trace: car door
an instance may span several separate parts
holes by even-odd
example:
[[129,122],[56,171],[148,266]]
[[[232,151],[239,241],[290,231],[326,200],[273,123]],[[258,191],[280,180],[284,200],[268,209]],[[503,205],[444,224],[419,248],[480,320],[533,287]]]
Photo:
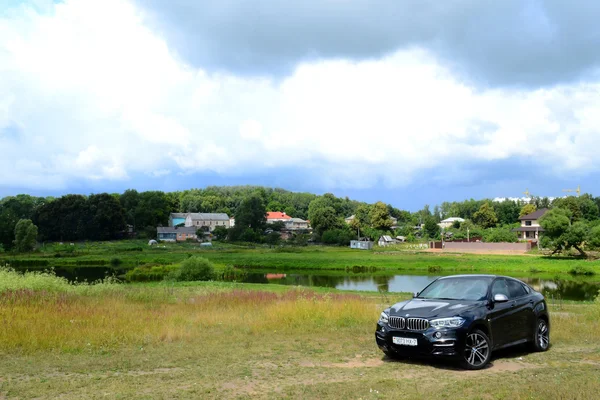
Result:
[[[514,333],[517,327],[517,319],[514,310],[514,302],[510,298],[510,292],[505,278],[498,278],[492,283],[491,296],[492,302],[489,317],[489,321],[492,333],[493,343],[494,347],[499,347],[514,341]],[[509,301],[502,303],[493,302],[494,296],[498,294],[502,294],[508,297]]]
[[529,296],[522,283],[516,280],[510,279],[506,279],[507,286],[510,294],[509,298],[510,300],[515,323],[514,330],[511,334],[513,341],[516,341],[531,338],[534,324],[534,310],[533,312],[534,305],[530,295]]

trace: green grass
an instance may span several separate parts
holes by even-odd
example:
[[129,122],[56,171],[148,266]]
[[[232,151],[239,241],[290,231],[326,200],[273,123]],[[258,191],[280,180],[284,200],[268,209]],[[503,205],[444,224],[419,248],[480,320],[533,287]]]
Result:
[[227,244],[214,243],[213,248],[202,248],[193,243],[171,244],[163,244],[159,247],[150,247],[143,241],[118,241],[111,242],[80,244],[67,247],[70,251],[57,250],[56,246],[45,246],[40,252],[27,255],[6,255],[0,262],[22,269],[46,269],[51,267],[70,269],[94,265],[113,270],[118,276],[135,267],[147,265],[162,266],[177,264],[193,255],[200,255],[209,259],[219,270],[227,266],[237,266],[288,271],[348,271],[361,272],[386,271],[390,272],[403,271],[446,273],[462,272],[525,273],[566,274],[570,271],[585,270],[592,274],[600,275],[600,261],[590,261],[570,258],[548,257],[537,255],[498,255],[474,254],[435,253],[408,251],[363,251],[337,247],[313,246],[302,248],[285,247],[272,249],[267,247],[251,248]]
[[395,295],[386,301],[374,293],[348,295],[332,290],[303,290],[275,285],[259,285],[216,282],[190,283],[117,284],[109,282],[97,286],[69,284],[49,276],[18,275],[5,271],[6,283],[0,294],[0,398],[110,398],[312,398],[327,399],[350,398],[375,399],[379,398],[552,399],[593,399],[600,390],[600,336],[600,303],[550,305],[553,347],[547,353],[527,353],[519,349],[497,353],[491,367],[483,371],[469,372],[458,370],[451,364],[416,361],[393,362],[384,357],[374,343],[373,328],[380,311],[392,302],[407,298],[406,294]]

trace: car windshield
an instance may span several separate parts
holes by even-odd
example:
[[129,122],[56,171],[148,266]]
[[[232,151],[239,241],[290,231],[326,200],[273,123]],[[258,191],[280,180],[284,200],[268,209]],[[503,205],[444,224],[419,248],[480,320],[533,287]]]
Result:
[[419,294],[418,298],[433,299],[460,300],[482,300],[486,298],[489,284],[491,280],[490,278],[480,278],[462,277],[460,278],[448,278],[440,279],[434,282],[427,287]]

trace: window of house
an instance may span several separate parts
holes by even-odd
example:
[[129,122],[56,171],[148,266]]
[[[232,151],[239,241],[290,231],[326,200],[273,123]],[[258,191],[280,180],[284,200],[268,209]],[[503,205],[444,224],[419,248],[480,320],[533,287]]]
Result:
[[532,221],[528,220],[529,221],[525,221],[525,225],[527,226],[531,226],[532,225]]

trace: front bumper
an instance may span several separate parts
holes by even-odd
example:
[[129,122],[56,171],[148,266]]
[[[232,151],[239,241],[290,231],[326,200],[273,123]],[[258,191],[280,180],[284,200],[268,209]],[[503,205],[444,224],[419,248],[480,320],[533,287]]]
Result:
[[[464,349],[464,339],[466,335],[466,329],[462,327],[449,329],[449,328],[440,329],[432,328],[431,327],[424,331],[400,330],[378,323],[375,335],[376,342],[379,348],[386,352],[390,352],[405,356],[424,356],[459,357]],[[400,337],[417,339],[417,346],[398,345],[393,343],[393,337]]]

